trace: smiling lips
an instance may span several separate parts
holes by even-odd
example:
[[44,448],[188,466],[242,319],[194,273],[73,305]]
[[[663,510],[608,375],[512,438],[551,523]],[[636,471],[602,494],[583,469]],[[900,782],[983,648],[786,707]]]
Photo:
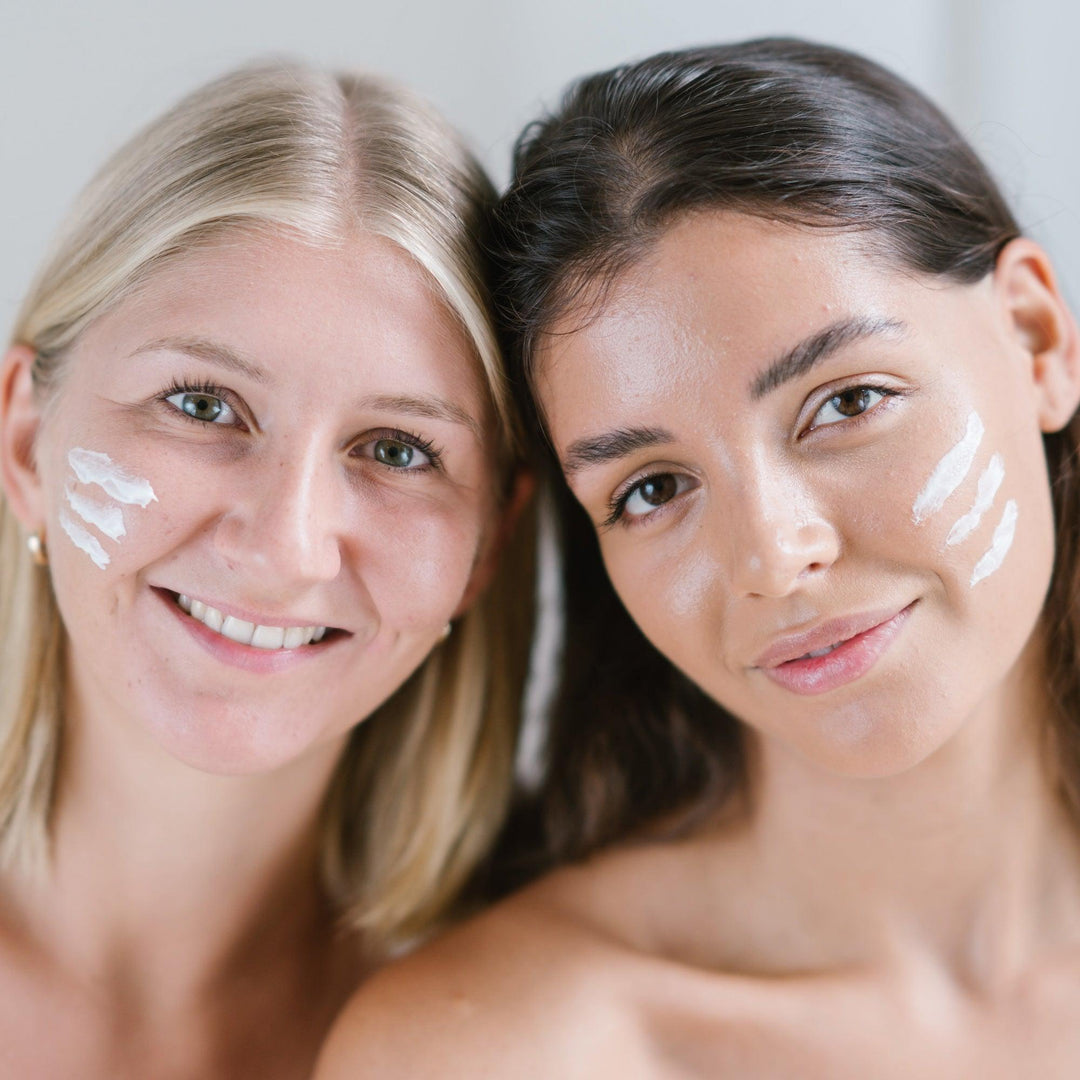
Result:
[[782,687],[798,694],[820,694],[849,683],[866,673],[897,637],[913,607],[913,603],[903,608],[861,613],[826,622],[804,633],[789,636],[779,640],[758,657],[753,666]]
[[217,609],[180,593],[175,600],[180,608],[209,629],[237,643],[267,650],[291,649],[321,641],[328,629],[324,626],[303,626],[283,627],[265,626],[225,615]]

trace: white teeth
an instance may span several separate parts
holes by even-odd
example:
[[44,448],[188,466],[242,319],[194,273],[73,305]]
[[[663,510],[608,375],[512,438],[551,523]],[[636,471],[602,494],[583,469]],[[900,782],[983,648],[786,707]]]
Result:
[[284,640],[285,632],[284,628],[272,627],[257,625],[254,630],[250,643],[255,647],[266,649],[278,649],[282,647]]
[[255,624],[229,616],[226,616],[220,633],[227,638],[242,644],[250,644],[257,624]]
[[809,652],[799,659],[813,658],[817,658],[828,654],[835,650],[838,646],[838,643],[819,650]]
[[255,624],[230,616],[225,616],[218,610],[198,600],[194,600],[180,593],[177,597],[178,606],[210,629],[236,642],[267,650],[290,649],[322,640],[327,628],[323,626],[293,627],[284,628]]

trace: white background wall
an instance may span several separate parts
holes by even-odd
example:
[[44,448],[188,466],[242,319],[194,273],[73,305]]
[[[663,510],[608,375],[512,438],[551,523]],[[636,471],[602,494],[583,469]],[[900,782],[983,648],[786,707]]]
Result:
[[1080,145],[1075,118],[1074,51],[1080,39],[1080,7],[1053,0],[909,0],[898,4],[861,0],[762,0],[749,4],[732,0],[532,0],[397,0],[171,0],[0,0],[0,237],[0,326],[5,334],[49,236],[72,198],[109,151],[185,91],[236,63],[264,55],[294,55],[327,65],[373,67],[424,90],[465,131],[498,180],[505,179],[510,145],[519,127],[574,76],[664,48],[771,33],[796,34],[857,48],[901,72],[937,99],[992,160],[1020,212],[1023,224],[1051,246],[1070,292],[1080,300]]

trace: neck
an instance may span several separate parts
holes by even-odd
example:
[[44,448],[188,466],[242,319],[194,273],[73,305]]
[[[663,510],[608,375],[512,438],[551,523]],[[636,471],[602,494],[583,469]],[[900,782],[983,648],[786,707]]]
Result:
[[52,857],[46,878],[18,883],[14,893],[26,929],[60,967],[74,975],[139,996],[150,1010],[159,1003],[163,1013],[206,997],[206,987],[221,989],[255,973],[288,972],[294,977],[330,952],[342,959],[348,950],[334,946],[334,916],[319,883],[320,809],[343,743],[322,747],[273,773],[253,776],[216,776],[189,767],[167,755],[136,721],[92,714],[70,693],[65,719],[64,742],[52,827]]
[[1045,697],[1041,648],[1034,641],[1021,661],[946,745],[916,767],[894,777],[865,779],[829,776],[776,743],[763,740],[754,747],[753,811],[744,832],[715,846],[735,853],[718,862],[721,902],[749,931],[725,960],[772,970],[886,963],[899,956],[928,955],[965,983],[987,986],[1013,977],[1039,954],[1080,939],[1080,845],[1046,766],[1045,737],[1051,709]]

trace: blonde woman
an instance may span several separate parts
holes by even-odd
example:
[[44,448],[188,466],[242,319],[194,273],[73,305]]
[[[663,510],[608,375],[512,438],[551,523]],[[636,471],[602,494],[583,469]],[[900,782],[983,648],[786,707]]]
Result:
[[1,373],[0,657],[0,1073],[30,1077],[306,1076],[332,1015],[368,970],[445,920],[504,814],[527,633],[529,588],[527,543],[495,567],[527,488],[516,468],[514,428],[488,317],[479,250],[490,185],[441,118],[405,92],[375,80],[278,65],[238,71],[196,92],[121,150],[87,190],[23,305]]

